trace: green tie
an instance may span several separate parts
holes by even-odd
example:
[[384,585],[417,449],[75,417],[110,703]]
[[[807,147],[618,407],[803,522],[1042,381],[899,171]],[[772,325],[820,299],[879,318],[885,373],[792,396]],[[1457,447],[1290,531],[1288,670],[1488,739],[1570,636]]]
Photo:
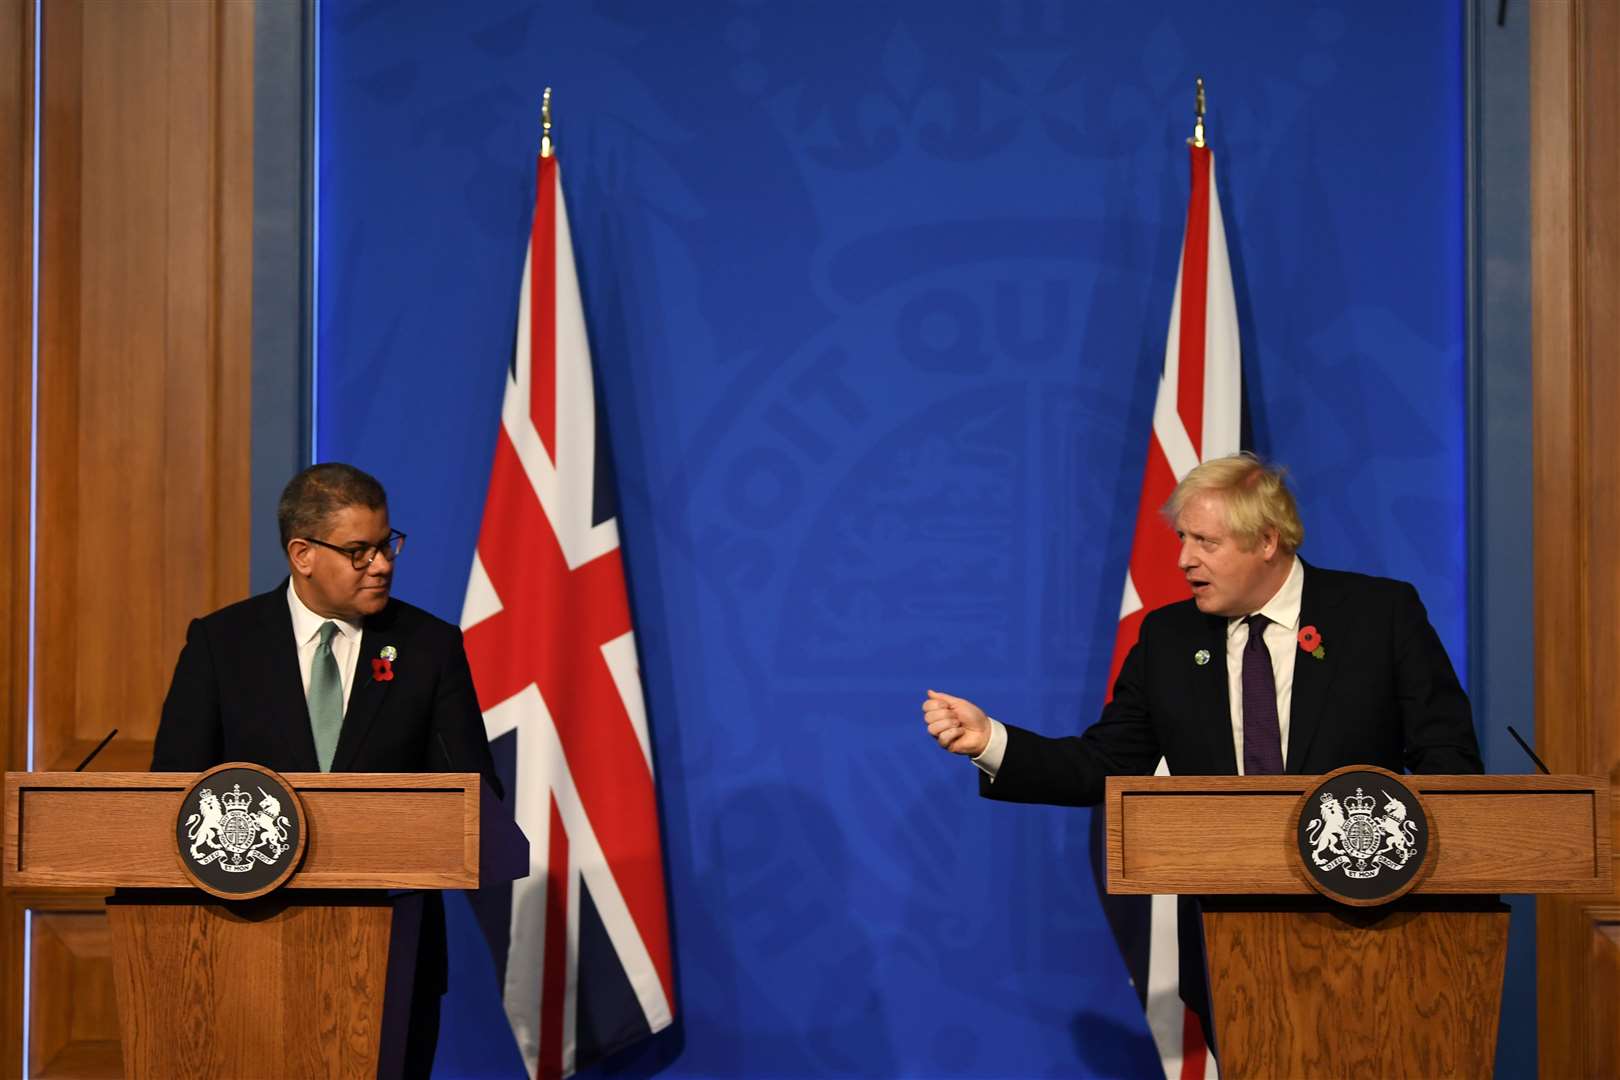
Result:
[[343,708],[341,678],[331,646],[332,639],[339,627],[333,622],[327,621],[319,628],[319,641],[313,658],[307,695],[307,702],[320,770],[324,773],[330,771],[343,720]]

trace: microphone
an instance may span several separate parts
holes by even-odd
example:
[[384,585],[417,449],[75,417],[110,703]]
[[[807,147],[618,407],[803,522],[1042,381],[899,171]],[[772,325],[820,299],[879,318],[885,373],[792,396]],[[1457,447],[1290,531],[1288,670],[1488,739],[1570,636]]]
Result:
[[1525,740],[1511,725],[1507,725],[1508,731],[1543,774],[1549,774],[1550,771]]
[[113,728],[96,746],[73,771],[78,772],[84,771],[93,760],[99,754],[118,732],[118,728]]
[[504,801],[505,797],[505,786],[493,771],[485,772],[481,769],[466,769],[458,768],[445,740],[442,733],[435,729],[434,733],[447,767],[447,771],[454,772],[470,771],[479,773],[483,781],[490,789],[496,799]]

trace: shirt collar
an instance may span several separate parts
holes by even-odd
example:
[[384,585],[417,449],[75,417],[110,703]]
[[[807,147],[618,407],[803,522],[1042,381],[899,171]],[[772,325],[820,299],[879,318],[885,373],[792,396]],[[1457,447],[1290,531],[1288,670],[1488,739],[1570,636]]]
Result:
[[316,637],[322,625],[329,620],[338,627],[338,631],[349,641],[357,639],[361,631],[360,625],[340,619],[327,619],[310,610],[302,601],[289,577],[287,592],[296,646],[302,647]]
[[[1296,555],[1291,557],[1292,564],[1288,575],[1275,594],[1257,613],[1263,615],[1270,621],[1294,631],[1298,630],[1303,594],[1303,564]],[[1243,616],[1229,618],[1228,627],[1229,634],[1243,620]]]

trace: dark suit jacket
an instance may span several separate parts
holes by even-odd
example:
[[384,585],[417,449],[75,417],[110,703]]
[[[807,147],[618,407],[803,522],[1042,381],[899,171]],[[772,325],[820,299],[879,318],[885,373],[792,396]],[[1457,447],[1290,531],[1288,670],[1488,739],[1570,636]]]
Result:
[[[1305,566],[1300,626],[1315,626],[1322,636],[1323,659],[1301,652],[1295,659],[1286,772],[1315,775],[1350,764],[1375,764],[1396,772],[1483,773],[1468,700],[1414,587],[1404,582]],[[1152,774],[1162,755],[1174,775],[1235,775],[1237,770],[1229,708],[1225,617],[1203,614],[1190,599],[1148,613],[1099,720],[1077,737],[1049,738],[1009,725],[1006,751],[994,782],[981,774],[981,794],[998,800],[1083,806],[1101,803],[1108,774]],[[1211,660],[1198,666],[1195,653],[1207,648]]]
[[[164,704],[151,767],[154,771],[197,772],[227,761],[250,761],[281,772],[319,772],[293,634],[285,580],[279,587],[192,621]],[[334,772],[479,772],[500,793],[459,629],[411,605],[392,598],[385,609],[365,622],[349,700],[333,762]],[[442,993],[447,972],[442,902],[432,892],[425,907],[418,965],[420,984]],[[397,650],[391,681],[375,681],[372,662],[388,644]]]

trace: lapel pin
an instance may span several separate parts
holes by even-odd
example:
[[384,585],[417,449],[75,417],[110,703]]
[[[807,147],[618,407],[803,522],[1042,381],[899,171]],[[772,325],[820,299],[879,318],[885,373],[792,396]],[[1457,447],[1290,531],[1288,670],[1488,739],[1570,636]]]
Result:
[[1325,650],[1322,644],[1322,636],[1314,625],[1307,625],[1299,631],[1297,640],[1301,650],[1311,655],[1319,661],[1325,658]]
[[380,652],[380,657],[385,660],[392,661],[396,659],[398,655],[396,648],[391,645],[386,645]]
[[1195,654],[1194,658],[1197,665],[1202,666],[1207,665],[1211,657],[1210,651],[1206,649],[1199,649]]

